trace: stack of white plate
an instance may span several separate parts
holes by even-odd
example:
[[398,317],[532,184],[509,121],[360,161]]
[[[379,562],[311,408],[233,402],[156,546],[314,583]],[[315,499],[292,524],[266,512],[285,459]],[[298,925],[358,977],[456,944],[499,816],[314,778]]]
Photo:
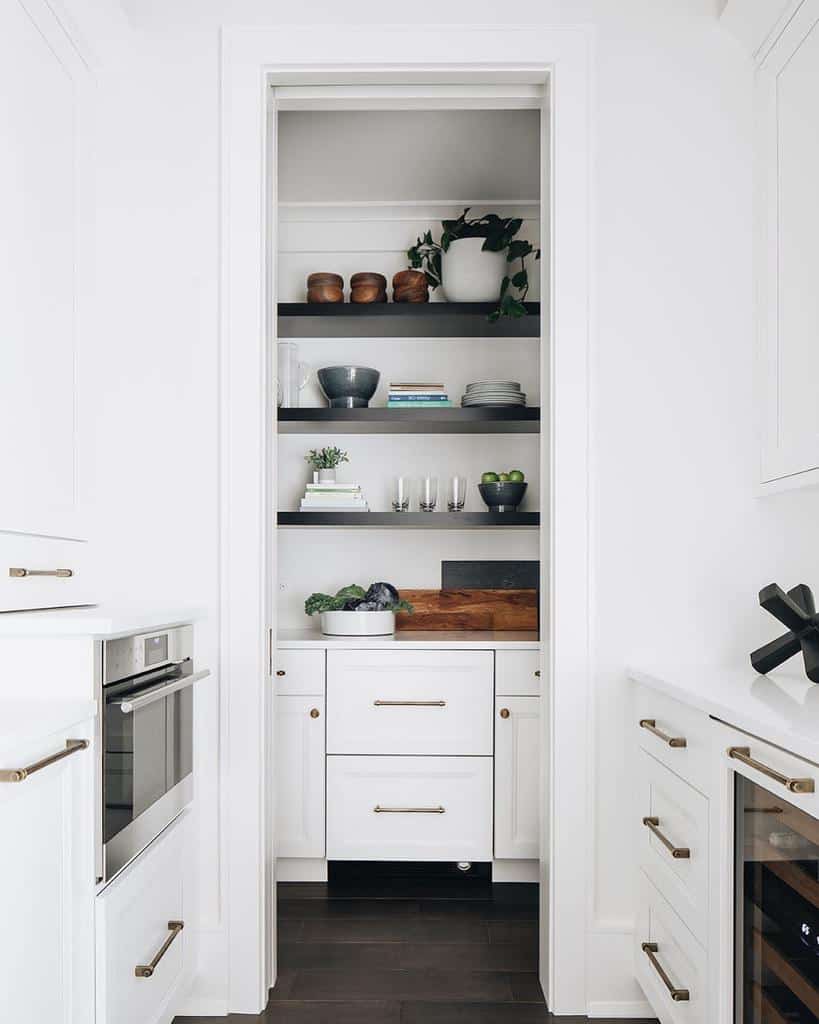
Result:
[[525,406],[526,402],[526,395],[521,390],[520,382],[489,380],[471,383],[467,385],[465,393],[462,397],[461,403],[463,407],[480,407]]

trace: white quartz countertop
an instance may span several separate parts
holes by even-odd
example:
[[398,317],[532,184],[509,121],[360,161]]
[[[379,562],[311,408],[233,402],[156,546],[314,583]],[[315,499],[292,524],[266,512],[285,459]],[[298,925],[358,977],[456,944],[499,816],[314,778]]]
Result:
[[0,703],[0,749],[10,749],[64,730],[93,718],[98,710],[94,700],[75,699],[60,700],[50,699],[2,699]]
[[394,636],[358,637],[343,637],[325,636],[315,629],[280,631],[277,638],[277,646],[282,649],[350,649],[354,650],[423,648],[428,649],[486,649],[537,650],[541,647],[536,632],[448,631],[398,631]]
[[758,675],[752,667],[679,667],[668,670],[633,666],[628,669],[629,676],[634,681],[657,690],[742,730],[819,764],[819,685],[812,683],[805,677],[800,658],[794,658],[791,664],[765,676]]
[[54,636],[81,635],[110,638],[119,636],[168,628],[190,623],[201,617],[201,612],[193,609],[144,607],[128,608],[109,605],[94,605],[72,608],[0,613],[0,636]]

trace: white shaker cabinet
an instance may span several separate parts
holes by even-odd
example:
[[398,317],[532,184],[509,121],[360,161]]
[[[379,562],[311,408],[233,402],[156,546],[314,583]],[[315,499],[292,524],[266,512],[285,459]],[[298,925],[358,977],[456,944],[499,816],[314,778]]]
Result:
[[[40,740],[0,745],[0,916],[0,975],[3,1019],[18,1024],[42,1024],[53,1021],[62,1024],[87,1024],[94,1019],[93,918],[94,856],[93,796],[94,792],[93,751],[79,742],[91,739],[93,725],[89,723]],[[28,767],[30,775],[17,782],[9,773]],[[66,755],[33,771],[37,763],[55,754]]]
[[764,410],[762,482],[765,487],[810,483],[819,481],[819,406],[815,399],[815,382],[819,373],[819,242],[819,130],[819,0],[805,0],[761,61],[757,82],[757,262],[758,327],[761,343],[760,369]]
[[494,826],[494,856],[499,859],[537,859],[539,855],[539,740],[540,698],[529,696],[496,698],[495,715],[494,799],[495,803]]
[[280,696],[276,705],[276,767],[277,781],[276,822],[277,856],[287,858],[323,858],[325,851],[325,718],[323,713],[324,701],[322,696]]
[[0,460],[3,500],[0,510],[0,536],[3,540],[0,576],[11,585],[0,590],[0,610],[82,603],[90,596],[67,584],[71,576],[9,577],[10,568],[52,572],[58,569],[82,573],[68,541],[88,540],[80,509],[80,403],[79,398],[80,338],[88,332],[87,294],[90,257],[91,216],[89,71],[45,0],[13,0],[0,8],[0,135],[5,141],[0,168],[0,305],[3,318],[0,354]]

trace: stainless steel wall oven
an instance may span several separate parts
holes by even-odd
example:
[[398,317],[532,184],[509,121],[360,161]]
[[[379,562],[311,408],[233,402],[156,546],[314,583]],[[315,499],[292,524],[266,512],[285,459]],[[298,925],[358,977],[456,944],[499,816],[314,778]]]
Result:
[[191,625],[149,633],[118,638],[104,642],[102,660],[102,787],[99,829],[100,852],[98,868],[99,880],[108,881],[154,839],[193,799],[193,712],[194,684],[209,675],[209,670],[194,671]]

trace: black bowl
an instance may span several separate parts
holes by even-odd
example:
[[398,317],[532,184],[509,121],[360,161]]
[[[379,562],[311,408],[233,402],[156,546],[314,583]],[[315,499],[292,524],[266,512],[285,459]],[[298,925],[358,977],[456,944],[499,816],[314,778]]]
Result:
[[526,482],[501,481],[479,484],[478,488],[482,498],[491,512],[515,512],[523,500],[528,486]]
[[317,375],[322,390],[329,403],[331,408],[366,408],[377,388],[380,377],[379,371],[368,367],[346,366],[333,366],[319,369]]

